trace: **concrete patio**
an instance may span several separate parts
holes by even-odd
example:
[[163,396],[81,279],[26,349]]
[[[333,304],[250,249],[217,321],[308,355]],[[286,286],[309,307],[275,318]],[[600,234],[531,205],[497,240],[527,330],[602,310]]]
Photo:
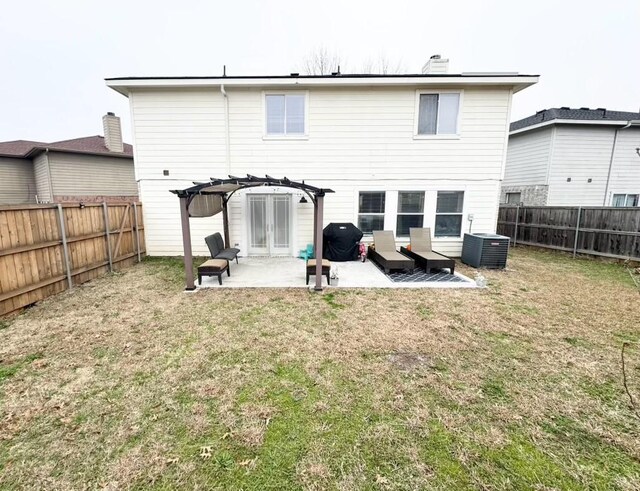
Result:
[[[230,268],[231,276],[223,275],[222,279],[223,285],[219,286],[217,277],[203,277],[201,286],[196,284],[197,288],[313,288],[315,277],[311,276],[309,287],[305,282],[305,263],[302,259],[287,257],[276,258],[268,257],[241,257],[238,264],[232,262]],[[429,281],[418,281],[411,279],[404,281],[394,281],[380,270],[375,264],[368,260],[364,263],[359,261],[343,262],[333,262],[332,269],[337,267],[338,281],[332,279],[330,288],[477,288],[475,281],[459,273],[452,275],[443,273],[430,275]],[[326,287],[326,277],[323,277],[322,285]]]

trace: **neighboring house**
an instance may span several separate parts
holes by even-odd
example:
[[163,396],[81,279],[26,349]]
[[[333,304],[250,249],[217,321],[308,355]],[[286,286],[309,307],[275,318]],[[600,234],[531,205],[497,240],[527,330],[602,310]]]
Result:
[[108,113],[103,118],[105,137],[94,136],[49,143],[22,140],[5,142],[0,142],[0,205],[13,204],[60,202],[128,201],[137,200],[138,191],[134,173],[133,155],[132,146],[122,142],[120,119],[112,113]]
[[544,110],[511,124],[505,176],[502,188],[501,202],[514,204],[560,206],[639,206],[640,187],[640,113],[581,108],[573,109],[564,107]]
[[[370,238],[372,230],[393,230],[400,243],[407,243],[409,227],[431,227],[435,250],[459,256],[464,232],[495,232],[500,186],[503,177],[512,94],[536,83],[539,77],[509,73],[447,74],[448,60],[435,56],[424,66],[422,74],[396,75],[346,75],[311,76],[139,77],[107,79],[107,85],[130,98],[136,167],[144,209],[147,252],[152,255],[182,255],[179,200],[168,190],[188,188],[193,182],[236,175],[285,177],[336,191],[326,196],[323,222],[353,222]],[[264,187],[235,193],[229,202],[231,244],[240,248],[243,255],[296,255],[312,241],[313,206],[296,190]],[[223,228],[219,216],[191,220],[193,253],[207,255],[204,237]]]

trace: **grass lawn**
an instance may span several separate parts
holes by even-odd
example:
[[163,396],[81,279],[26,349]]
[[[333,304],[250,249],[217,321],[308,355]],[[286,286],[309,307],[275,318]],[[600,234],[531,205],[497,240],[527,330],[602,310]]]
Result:
[[0,488],[52,489],[174,489],[425,489],[432,490],[497,489],[640,489],[640,420],[633,414],[621,380],[620,352],[623,341],[633,342],[626,355],[630,390],[640,399],[640,295],[623,266],[547,252],[519,249],[512,251],[508,271],[485,272],[490,287],[483,290],[340,290],[318,295],[302,289],[209,290],[185,295],[179,261],[153,258],[125,272],[98,279],[42,303],[10,321],[0,323]]

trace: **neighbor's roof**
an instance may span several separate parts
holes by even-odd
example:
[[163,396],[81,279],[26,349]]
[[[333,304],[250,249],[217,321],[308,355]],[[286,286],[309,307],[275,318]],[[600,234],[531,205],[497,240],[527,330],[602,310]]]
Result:
[[497,85],[510,86],[516,92],[538,82],[539,75],[523,75],[513,72],[464,72],[457,74],[442,73],[434,74],[342,74],[337,73],[330,75],[302,75],[295,73],[288,75],[262,76],[158,76],[140,77],[136,76],[109,78],[105,79],[106,85],[126,96],[132,88],[141,87],[154,87],[233,86],[275,87],[290,86],[302,87],[321,86],[394,86],[405,85],[424,86]]
[[106,155],[121,158],[133,158],[133,149],[131,145],[124,143],[124,152],[118,152],[110,151],[105,145],[103,136],[91,136],[49,143],[21,140],[4,142],[0,142],[0,156],[8,157],[25,158],[31,157],[45,150],[95,155]]
[[631,112],[610,110],[603,108],[594,109],[586,108],[578,108],[574,109],[567,107],[561,107],[542,110],[531,116],[511,123],[510,128],[510,132],[521,132],[540,127],[552,124],[593,124],[616,125],[623,125],[631,121],[635,121],[640,120],[640,112]]

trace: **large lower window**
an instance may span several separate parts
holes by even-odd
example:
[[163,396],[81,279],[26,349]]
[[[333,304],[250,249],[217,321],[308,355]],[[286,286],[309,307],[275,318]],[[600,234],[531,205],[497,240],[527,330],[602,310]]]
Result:
[[266,134],[274,136],[301,135],[305,135],[305,104],[306,96],[302,94],[265,94],[266,120]]
[[435,228],[434,237],[460,237],[462,226],[462,215],[464,195],[464,191],[439,191],[437,197],[435,224]]
[[460,93],[419,93],[418,112],[417,135],[454,135],[458,134],[458,119],[460,100]]
[[422,228],[424,220],[424,207],[425,193],[417,191],[400,191],[398,194],[398,205],[396,229],[397,236],[408,237],[410,228]]
[[364,191],[359,193],[358,227],[364,234],[370,234],[375,231],[384,229],[385,192],[373,191]]
[[637,207],[639,203],[639,194],[614,194],[612,201],[612,206],[617,207]]

